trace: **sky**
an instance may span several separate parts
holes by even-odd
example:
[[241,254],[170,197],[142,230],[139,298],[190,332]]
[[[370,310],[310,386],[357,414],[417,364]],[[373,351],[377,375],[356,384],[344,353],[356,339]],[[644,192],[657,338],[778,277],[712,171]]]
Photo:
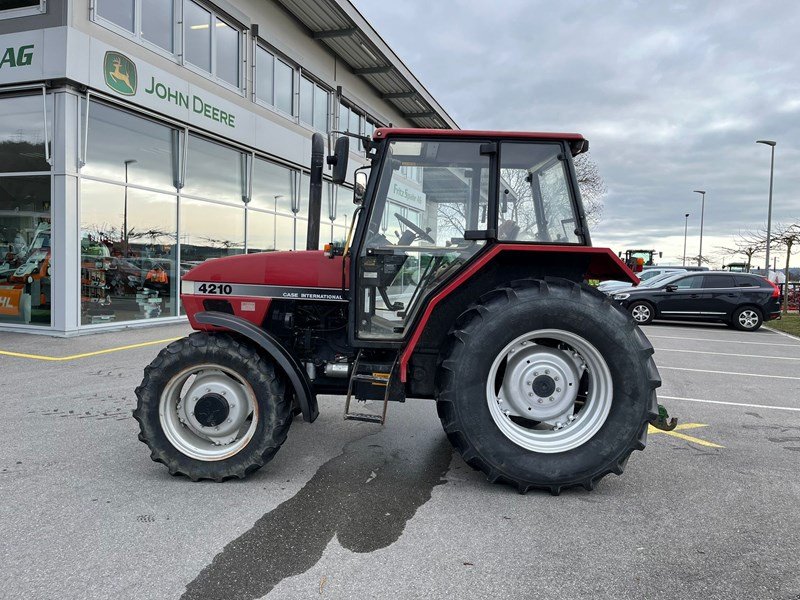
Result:
[[776,140],[772,223],[800,222],[800,44],[800,3],[792,1],[679,2],[572,0],[542,2],[534,0],[402,0],[351,0],[461,128],[577,132],[590,140],[590,154],[598,165],[607,187],[602,220],[593,232],[593,244],[615,249],[652,248],[663,252],[662,264],[680,264],[683,251],[685,214],[689,212],[687,256],[698,255],[702,197],[692,190],[706,190],[703,251],[716,267],[735,258],[721,248],[734,246],[737,233],[766,228],[770,169],[770,147],[754,143],[759,139]]

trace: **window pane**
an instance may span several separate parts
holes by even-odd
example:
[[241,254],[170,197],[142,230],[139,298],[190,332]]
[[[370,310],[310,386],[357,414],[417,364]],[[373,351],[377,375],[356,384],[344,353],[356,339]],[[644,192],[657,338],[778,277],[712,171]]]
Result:
[[[50,171],[50,167],[45,159],[45,137],[42,95],[10,97],[0,99],[0,172]],[[52,96],[47,96],[49,138],[52,139]]]
[[222,205],[196,200],[181,198],[181,248],[182,260],[191,263],[198,263],[210,258],[243,253],[245,232],[244,213],[243,208]]
[[730,288],[734,287],[734,280],[732,275],[706,275],[704,278],[703,288]]
[[141,13],[141,34],[142,38],[170,52],[174,50],[173,34],[174,30],[173,25],[175,20],[174,15],[174,0],[142,0]]
[[326,133],[328,130],[328,92],[319,86],[314,86],[314,120],[313,124],[315,128]]
[[[295,218],[283,216],[276,216],[275,239],[275,244],[276,250],[290,250],[295,249],[294,242],[294,228]],[[305,249],[305,237],[303,237],[303,241],[296,249]],[[302,222],[303,227],[307,226],[305,222],[298,221],[298,228]]]
[[20,8],[39,7],[42,0],[3,0],[0,4],[0,10],[8,10]]
[[133,33],[134,29],[134,0],[98,0],[97,10],[98,15],[127,30]]
[[239,86],[240,63],[239,54],[239,42],[240,32],[216,17],[215,37],[216,35],[216,75],[225,81],[235,86]]
[[293,87],[293,68],[279,60],[275,60],[275,106],[279,109],[289,114],[293,115],[293,96],[294,92]]
[[241,203],[245,194],[244,162],[246,158],[244,154],[231,148],[190,135],[189,139],[186,169],[186,180],[183,193],[203,197],[208,199]]
[[156,318],[175,315],[177,307],[177,276],[176,253],[177,198],[172,195],[130,188],[126,191],[125,186],[86,180],[81,181],[81,322],[88,324]]
[[313,123],[313,92],[314,84],[309,80],[301,76],[300,83],[299,114],[300,120],[307,124],[312,125]]
[[178,131],[132,114],[103,104],[92,102],[89,108],[89,125],[86,164],[81,170],[82,174],[122,182],[128,182],[155,188],[175,190],[179,136]]
[[349,119],[349,110],[344,104],[339,104],[339,120],[338,127],[340,131],[348,131]]
[[248,232],[248,253],[259,252],[275,249],[275,215],[254,210],[248,210],[247,228]]
[[299,250],[306,250],[307,242],[307,230],[308,224],[307,219],[297,218],[295,226],[296,229],[294,239],[294,249]]
[[51,306],[51,282],[50,201],[51,179],[49,175],[32,177],[0,177],[0,323],[34,324],[49,325]]
[[274,56],[258,46],[256,53],[256,94],[257,98],[269,104],[274,104],[273,89],[274,65]]
[[211,13],[192,2],[185,3],[184,22],[186,60],[191,63],[209,72],[211,71]]
[[573,202],[568,187],[564,164],[558,157],[562,150],[558,144],[514,143],[503,143],[502,148],[498,235],[499,239],[565,243],[573,243],[579,241],[575,231],[577,225]]
[[256,159],[253,168],[253,178],[252,195],[250,206],[255,208],[280,211],[291,214],[292,184],[292,170],[261,159]]

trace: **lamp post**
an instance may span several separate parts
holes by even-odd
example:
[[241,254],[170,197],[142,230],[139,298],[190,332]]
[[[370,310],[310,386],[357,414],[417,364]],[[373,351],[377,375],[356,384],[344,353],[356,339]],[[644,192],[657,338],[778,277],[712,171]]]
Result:
[[127,259],[129,250],[128,237],[128,226],[127,222],[128,204],[128,165],[137,163],[138,161],[134,159],[129,159],[124,161],[125,177],[124,200],[123,234],[124,248],[124,255]]
[[765,274],[769,277],[771,234],[771,224],[772,204],[773,186],[774,164],[774,157],[776,142],[769,140],[759,140],[755,143],[767,145],[771,147],[771,156],[770,179],[769,191],[768,210],[767,235],[766,238],[766,259],[765,261],[767,273]]
[[685,266],[686,264],[686,254],[687,242],[688,222],[688,218],[690,215],[690,213],[685,213],[685,225],[684,240],[683,257],[683,261],[682,265]]
[[704,190],[694,190],[694,193],[698,193],[702,195],[701,212],[700,237],[699,249],[698,262],[697,267],[701,266],[703,257],[702,256],[703,229],[704,225],[704,203],[706,191]]

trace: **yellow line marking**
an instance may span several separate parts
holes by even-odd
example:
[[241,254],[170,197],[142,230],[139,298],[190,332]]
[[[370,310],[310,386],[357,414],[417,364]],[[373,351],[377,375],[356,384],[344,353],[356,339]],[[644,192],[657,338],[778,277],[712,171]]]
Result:
[[182,338],[180,337],[164,339],[122,346],[101,350],[85,353],[59,357],[20,353],[0,350],[0,355],[37,360],[58,362],[63,361],[68,361],[122,351],[134,349],[171,342]]
[[648,434],[666,434],[689,442],[708,447],[717,448],[724,448],[724,446],[681,433],[679,431],[707,427],[707,424],[695,423],[685,423],[683,424],[679,424],[673,431],[664,431],[656,428],[651,425],[649,427]]

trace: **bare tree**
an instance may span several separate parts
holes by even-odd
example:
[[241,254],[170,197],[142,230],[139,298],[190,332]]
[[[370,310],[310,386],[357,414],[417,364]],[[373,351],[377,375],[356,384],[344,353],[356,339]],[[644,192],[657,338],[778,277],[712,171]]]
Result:
[[603,198],[608,191],[597,164],[588,153],[577,155],[574,162],[577,178],[586,213],[587,221],[592,229],[601,221],[603,212]]
[[788,225],[782,224],[778,224],[775,228],[772,238],[773,243],[772,245],[785,248],[786,254],[784,273],[783,298],[783,312],[788,313],[789,279],[789,272],[791,256],[795,248],[800,247],[800,224],[794,223]]

